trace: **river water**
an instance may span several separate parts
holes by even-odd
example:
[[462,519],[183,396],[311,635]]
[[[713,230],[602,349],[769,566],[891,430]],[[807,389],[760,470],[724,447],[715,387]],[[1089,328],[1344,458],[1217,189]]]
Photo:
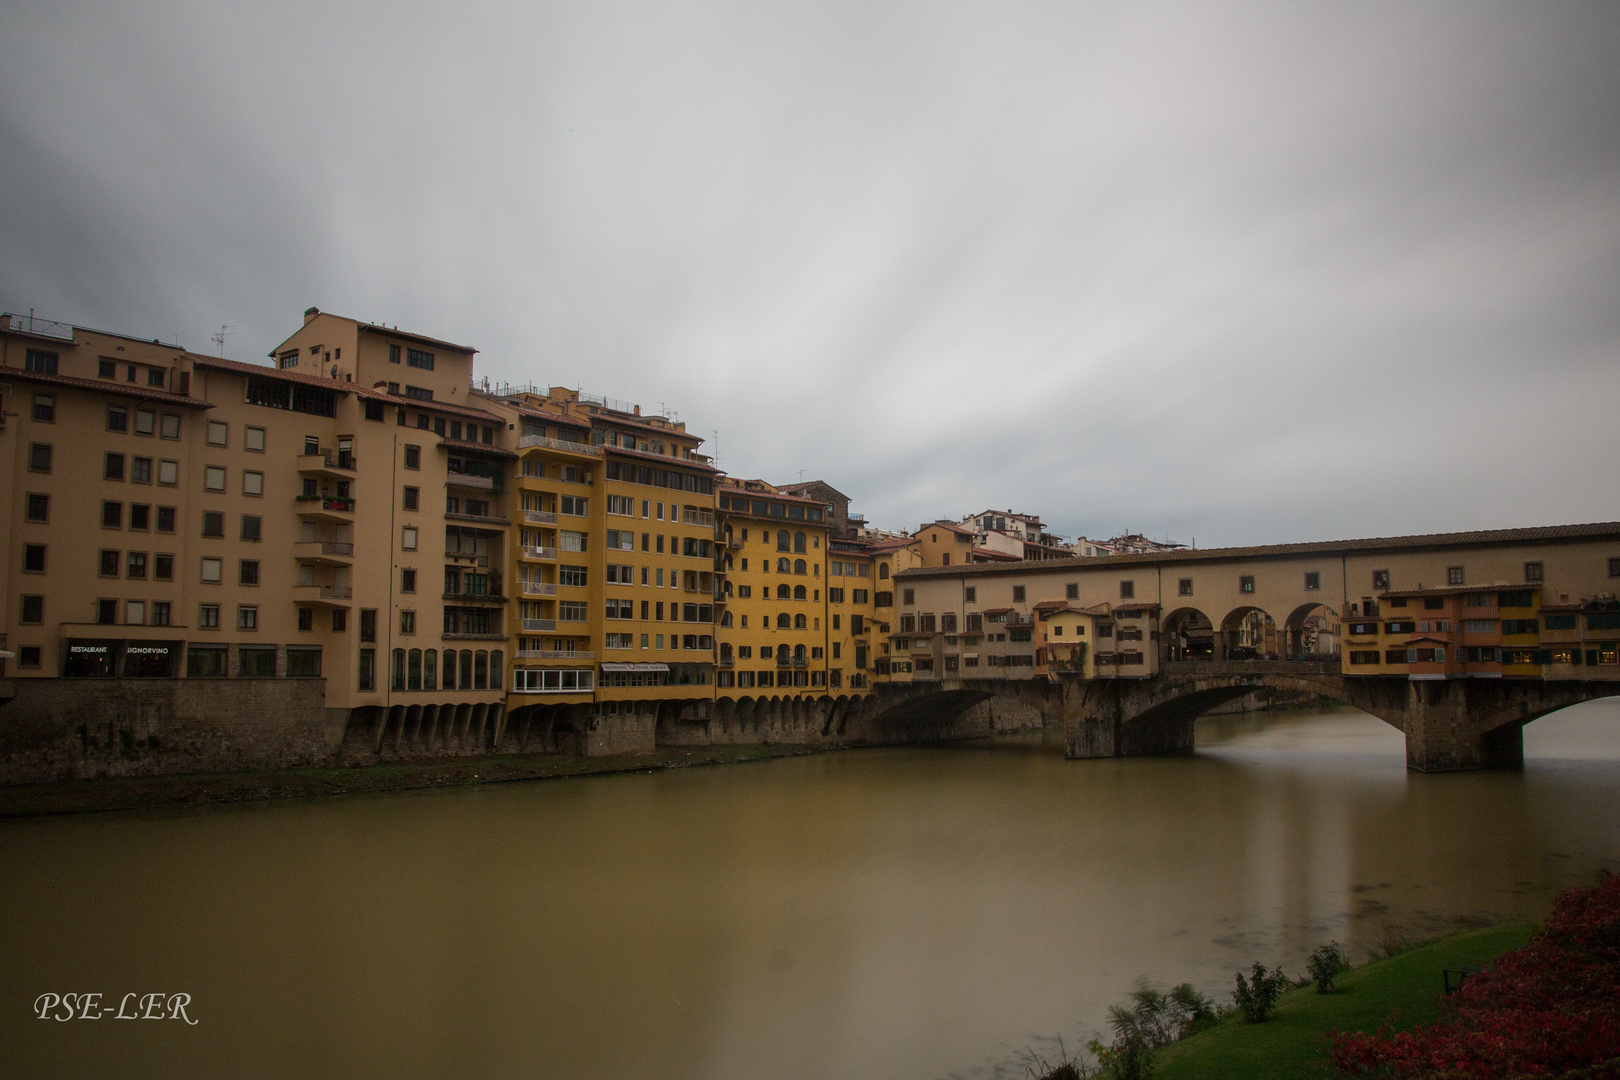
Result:
[[[1541,918],[1553,893],[1620,864],[1620,702],[1604,700],[1548,717],[1527,728],[1524,771],[1425,776],[1406,772],[1400,734],[1351,709],[1202,719],[1194,756],[1068,763],[1047,739],[834,753],[745,765],[307,803],[0,822],[0,1074],[15,1076],[850,1078],[1024,1077],[1029,1054],[1079,1047],[1136,981],[1189,982],[1225,998],[1233,971],[1257,960],[1299,972],[1311,947],[1334,937],[1358,960],[1383,943],[1486,922]],[[194,1021],[33,1020],[30,1003],[45,992],[100,992],[114,1006],[128,993],[188,993]]]

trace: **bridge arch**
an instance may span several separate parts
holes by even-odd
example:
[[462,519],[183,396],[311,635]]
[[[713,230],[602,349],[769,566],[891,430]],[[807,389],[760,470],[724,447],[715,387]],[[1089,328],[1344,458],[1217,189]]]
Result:
[[1232,608],[1222,617],[1217,642],[1217,659],[1274,659],[1279,653],[1276,621],[1270,613],[1256,604],[1241,604]]
[[1283,647],[1280,656],[1290,660],[1307,659],[1336,660],[1340,654],[1339,617],[1330,605],[1316,601],[1308,601],[1295,607],[1284,621],[1281,643]]

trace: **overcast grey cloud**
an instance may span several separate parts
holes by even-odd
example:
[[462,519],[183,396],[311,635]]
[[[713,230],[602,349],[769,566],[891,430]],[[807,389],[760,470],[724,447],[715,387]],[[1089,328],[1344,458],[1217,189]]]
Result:
[[1060,532],[1107,536],[1127,527],[1207,545],[1610,519],[1620,516],[1614,412],[1620,399],[1620,8],[1611,3],[853,4],[102,4],[55,0],[9,5],[0,44],[0,306],[211,350],[210,332],[231,323],[227,355],[259,358],[296,327],[307,304],[475,345],[493,382],[550,382],[676,409],[738,475],[828,479],[889,528],[996,506],[1041,513]]

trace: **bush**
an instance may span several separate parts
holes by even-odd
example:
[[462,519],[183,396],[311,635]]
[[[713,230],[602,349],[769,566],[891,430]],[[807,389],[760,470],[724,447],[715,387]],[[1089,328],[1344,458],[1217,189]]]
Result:
[[1269,972],[1262,964],[1256,962],[1253,966],[1251,978],[1247,982],[1241,972],[1236,974],[1236,988],[1234,994],[1234,1003],[1243,1013],[1248,1022],[1257,1023],[1265,1020],[1274,1008],[1277,999],[1288,986],[1288,981],[1280,967]]
[[1573,889],[1556,898],[1547,923],[1522,949],[1502,955],[1491,969],[1470,975],[1464,985],[1442,1003],[1446,1017],[1438,1024],[1408,1033],[1333,1034],[1332,1064],[1341,1077],[1378,1077],[1393,1080],[1476,1080],[1507,1076],[1578,1076],[1589,1080],[1620,1075],[1620,878],[1606,876],[1594,889]]
[[1118,1034],[1113,1043],[1105,1046],[1095,1039],[1091,1042],[1090,1049],[1097,1057],[1101,1072],[1114,1080],[1150,1080],[1156,1068],[1154,1051],[1140,1031],[1128,1030]]
[[1318,994],[1333,993],[1335,977],[1348,966],[1339,945],[1335,940],[1317,948],[1311,955],[1308,962],[1309,977],[1315,982]]

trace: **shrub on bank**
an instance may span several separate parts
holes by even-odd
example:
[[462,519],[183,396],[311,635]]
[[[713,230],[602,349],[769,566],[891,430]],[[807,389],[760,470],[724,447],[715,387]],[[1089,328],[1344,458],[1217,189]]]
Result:
[[1556,898],[1547,924],[1523,948],[1500,956],[1491,969],[1473,974],[1444,1004],[1445,1015],[1440,1023],[1408,1033],[1333,1033],[1332,1065],[1340,1077],[1397,1080],[1483,1080],[1500,1077],[1620,1078],[1620,877],[1606,877],[1593,889],[1571,889]]

